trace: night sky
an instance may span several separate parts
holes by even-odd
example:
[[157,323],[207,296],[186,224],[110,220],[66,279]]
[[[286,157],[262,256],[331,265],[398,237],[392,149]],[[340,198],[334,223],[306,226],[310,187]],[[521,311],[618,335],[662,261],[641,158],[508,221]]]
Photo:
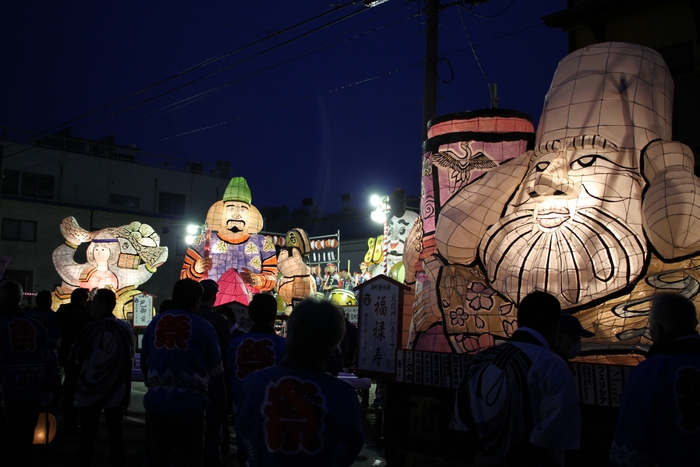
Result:
[[[340,194],[351,193],[356,207],[363,207],[370,192],[387,193],[400,186],[409,195],[419,195],[423,84],[425,48],[425,0],[391,0],[372,9],[348,0],[208,0],[200,2],[165,0],[136,1],[132,0],[34,0],[1,3],[0,126],[49,133],[71,125],[75,136],[93,139],[115,134],[115,143],[177,158],[210,162],[229,159],[235,175],[247,177],[256,207],[287,204],[298,208],[303,198],[313,198],[326,213],[339,209]],[[488,83],[497,83],[501,107],[524,111],[537,120],[556,65],[567,53],[566,33],[545,27],[540,17],[565,9],[567,0],[494,0],[478,6],[446,6],[440,13],[438,115],[485,108],[489,105]]]

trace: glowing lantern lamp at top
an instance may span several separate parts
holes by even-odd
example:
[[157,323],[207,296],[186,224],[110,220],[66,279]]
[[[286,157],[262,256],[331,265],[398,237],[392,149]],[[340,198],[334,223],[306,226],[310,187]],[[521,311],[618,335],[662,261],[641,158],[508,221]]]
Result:
[[370,197],[370,205],[377,207],[371,214],[371,219],[376,222],[383,223],[384,230],[383,235],[383,246],[382,244],[383,255],[381,271],[385,274],[387,274],[387,264],[386,255],[388,231],[387,215],[390,209],[390,201],[388,196],[380,196],[375,194]]

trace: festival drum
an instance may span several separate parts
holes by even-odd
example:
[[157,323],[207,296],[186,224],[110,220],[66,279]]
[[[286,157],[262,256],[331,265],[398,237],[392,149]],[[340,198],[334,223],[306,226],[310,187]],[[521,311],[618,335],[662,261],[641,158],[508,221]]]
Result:
[[357,304],[356,298],[353,292],[343,289],[334,289],[331,293],[329,299],[333,302],[340,306],[352,306]]

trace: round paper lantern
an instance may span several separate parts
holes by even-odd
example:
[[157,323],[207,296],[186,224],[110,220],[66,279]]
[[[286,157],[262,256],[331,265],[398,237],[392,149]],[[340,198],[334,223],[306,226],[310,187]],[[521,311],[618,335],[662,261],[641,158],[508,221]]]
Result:
[[393,265],[389,271],[389,277],[395,280],[400,283],[403,283],[405,278],[405,269],[403,261],[399,261]]

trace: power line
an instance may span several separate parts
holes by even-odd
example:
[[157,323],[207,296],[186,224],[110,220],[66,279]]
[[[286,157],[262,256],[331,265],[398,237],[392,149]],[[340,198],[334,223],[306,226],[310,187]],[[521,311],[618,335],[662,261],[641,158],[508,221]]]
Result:
[[[112,106],[165,83],[203,67],[211,64],[235,54],[268,40],[269,36],[253,42],[242,47],[210,58],[195,65],[123,97],[117,99],[109,103],[60,124],[54,126],[38,134],[48,134],[52,131],[69,125],[77,121],[92,115],[103,110],[107,110]],[[275,32],[276,37],[292,30],[321,18],[338,10],[328,11],[284,29]],[[185,84],[188,85],[217,73],[216,72]],[[160,97],[183,87],[179,86],[172,90],[155,97]],[[364,10],[359,10],[347,16],[348,18]],[[339,8],[339,9],[356,4],[350,3]],[[324,26],[314,29],[314,31],[322,29]],[[141,103],[149,102],[154,99],[149,99]],[[231,67],[230,66],[218,71],[223,71]],[[136,107],[131,105],[127,110]],[[336,21],[329,23],[333,25]],[[123,111],[116,115],[123,113]]]
[[[397,20],[392,22],[335,43],[303,54],[297,54],[292,58],[283,61],[236,79],[224,84],[210,89],[178,101],[148,112],[128,121],[122,122],[115,126],[120,126],[128,123],[131,121],[135,124],[142,123],[158,118],[168,113],[172,112],[203,98],[207,97],[232,85],[271,70],[335,47],[363,36],[394,25],[398,23],[416,17],[417,13]],[[137,122],[137,120],[148,115],[155,114],[162,111],[163,112],[150,118]],[[349,31],[346,31],[335,36],[344,34]],[[110,126],[112,129],[115,125]]]
[[359,80],[352,83],[337,87],[333,89],[307,96],[281,104],[256,112],[217,123],[178,134],[152,141],[154,143],[177,138],[202,131],[249,118],[258,115],[263,114],[281,108],[300,103],[307,100],[314,99],[321,96],[348,89],[355,86],[368,83],[377,79],[404,71],[407,69],[423,66],[422,62],[402,67],[372,77]]
[[[363,8],[333,21],[317,27],[298,36],[241,60],[231,65],[226,66],[206,75],[199,77],[130,106],[110,115],[76,129],[77,132],[106,120],[117,116],[183,88],[227,70],[240,64],[288,44],[361,13],[367,9]],[[132,97],[192,71],[215,62],[239,52],[268,39],[269,38],[259,40],[228,53],[216,56],[149,86],[127,96],[118,99],[112,102],[80,116],[53,127],[46,131],[38,134],[46,134],[55,129],[64,127],[76,121],[91,115]],[[327,12],[305,21],[280,31],[275,35],[280,35],[316,19],[326,16]],[[12,155],[17,156],[24,151],[20,151]],[[24,140],[7,147],[26,141]],[[344,6],[355,5],[352,3]]]
[[464,9],[471,14],[479,18],[485,19],[489,19],[494,18],[499,16],[509,9],[515,2],[517,0],[512,0],[510,4],[507,5],[504,9],[497,13],[492,15],[480,15],[476,13],[473,12],[471,8],[467,8],[460,4],[459,6]]
[[[323,92],[271,107],[252,114],[248,114],[243,116],[210,125],[167,137],[152,141],[150,143],[172,139],[223,125],[229,123],[252,117],[252,116],[264,113],[301,102],[310,99],[327,94],[343,90],[373,81],[380,78],[403,71],[410,68],[423,66],[424,62],[419,62],[412,65],[403,66],[392,71],[380,74]],[[470,42],[470,46],[443,54],[445,56],[452,55],[463,52],[469,49],[473,52],[475,48],[513,35],[518,34],[543,25],[542,21],[536,24],[530,25],[515,31],[499,36],[474,44]],[[253,74],[219,87],[211,89],[200,94],[208,95],[209,93],[216,92],[219,88],[228,86],[248,77],[261,73],[277,66],[280,66],[294,60],[303,58],[309,55],[329,48],[349,40],[349,39],[306,54],[297,58],[289,60],[259,71]],[[41,150],[42,148],[31,147],[13,154],[13,157],[31,149]],[[184,101],[180,101],[153,111],[157,112],[170,106],[182,103]],[[200,95],[191,96],[184,100],[198,99]],[[400,21],[417,16],[421,13],[396,21]],[[138,105],[130,107],[130,109],[138,106]],[[225,68],[237,65],[235,64]],[[388,25],[382,26],[387,27]]]
[[458,14],[466,36],[469,43],[470,48],[478,66],[485,80],[488,89],[490,90],[490,84],[487,77],[485,72],[479,60],[468,32],[461,13],[461,9],[458,9]]
[[[271,107],[249,114],[209,125],[170,136],[151,141],[150,143],[154,143],[177,138],[202,131],[249,118],[258,115],[301,102],[342,90],[348,89],[355,86],[368,83],[377,79],[401,72],[411,68],[415,68],[425,66],[423,61],[400,67],[391,71],[353,82],[336,88]],[[468,47],[452,51],[443,55],[454,55],[513,35],[518,34],[542,25],[544,23],[538,23],[524,28],[471,45]]]

